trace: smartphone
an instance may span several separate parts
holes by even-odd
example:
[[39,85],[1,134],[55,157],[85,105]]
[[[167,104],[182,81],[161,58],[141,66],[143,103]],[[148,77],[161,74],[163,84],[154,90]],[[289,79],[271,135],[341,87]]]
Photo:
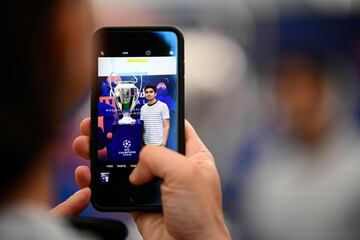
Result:
[[94,68],[92,79],[91,106],[91,144],[90,142],[92,204],[98,211],[161,211],[161,195],[160,191],[161,179],[156,179],[149,183],[139,186],[132,185],[129,181],[129,176],[139,161],[139,153],[144,146],[148,144],[160,145],[184,154],[184,42],[182,32],[173,26],[165,26],[161,27],[107,27],[98,29],[94,33]]

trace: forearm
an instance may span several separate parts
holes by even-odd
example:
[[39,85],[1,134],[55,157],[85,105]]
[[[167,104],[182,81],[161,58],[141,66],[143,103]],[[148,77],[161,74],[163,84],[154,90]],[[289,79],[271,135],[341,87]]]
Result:
[[170,123],[169,119],[165,119],[167,120],[164,120],[163,125],[164,123],[164,130],[163,143],[161,144],[165,145],[167,144],[168,136],[169,135]]
[[165,127],[164,131],[163,144],[164,145],[168,144],[167,143],[169,132],[169,128],[171,127],[167,126],[169,127]]
[[219,230],[215,236],[214,234],[211,238],[211,239],[218,240],[222,239],[225,240],[231,240],[232,238],[226,226],[225,225],[224,223],[223,225]]

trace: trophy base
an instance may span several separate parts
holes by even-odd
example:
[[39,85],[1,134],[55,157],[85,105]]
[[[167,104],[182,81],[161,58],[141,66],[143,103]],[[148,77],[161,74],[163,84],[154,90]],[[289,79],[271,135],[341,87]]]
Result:
[[128,116],[125,116],[119,120],[118,123],[120,125],[131,124],[135,124],[136,122],[136,120]]

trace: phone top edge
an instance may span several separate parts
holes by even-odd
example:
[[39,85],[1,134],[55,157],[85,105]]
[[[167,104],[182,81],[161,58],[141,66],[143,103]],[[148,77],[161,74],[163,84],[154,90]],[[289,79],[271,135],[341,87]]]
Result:
[[106,33],[112,33],[120,31],[137,31],[141,30],[148,31],[167,31],[172,32],[176,34],[181,45],[183,45],[184,40],[183,33],[179,27],[171,25],[155,25],[153,26],[105,26],[96,28],[93,32],[93,36],[96,36],[97,34]]

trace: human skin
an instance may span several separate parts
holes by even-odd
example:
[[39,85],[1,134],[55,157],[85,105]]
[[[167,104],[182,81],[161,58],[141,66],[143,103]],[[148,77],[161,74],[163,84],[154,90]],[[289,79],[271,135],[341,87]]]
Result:
[[162,145],[166,146],[168,138],[170,127],[170,119],[165,119],[163,120],[164,128],[164,134],[163,141]]
[[[140,185],[150,181],[156,177],[160,177],[163,181],[161,188],[162,195],[163,213],[155,213],[133,212],[132,215],[137,225],[140,232],[144,239],[231,239],[228,231],[224,223],[224,219],[222,209],[220,179],[216,168],[214,159],[211,154],[199,138],[190,124],[186,121],[185,126],[185,140],[186,154],[182,155],[164,147],[158,146],[145,146],[140,153],[139,163],[129,178],[132,184],[136,185]],[[90,127],[90,119],[86,118],[81,124],[80,128],[83,135],[76,138],[73,143],[74,152],[86,159],[89,159]],[[86,166],[79,166],[75,172],[75,176],[80,189],[88,188],[90,181],[90,169]]]
[[146,89],[145,90],[145,97],[147,100],[149,104],[151,104],[155,103],[157,94],[152,88],[148,88]]

